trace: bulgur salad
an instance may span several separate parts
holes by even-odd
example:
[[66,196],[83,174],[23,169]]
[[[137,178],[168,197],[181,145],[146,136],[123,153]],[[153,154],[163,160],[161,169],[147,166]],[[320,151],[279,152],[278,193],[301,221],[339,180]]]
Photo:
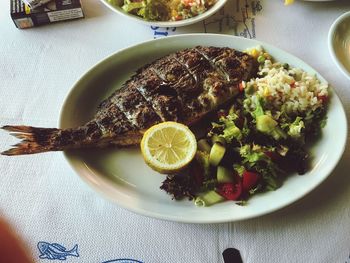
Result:
[[213,119],[206,135],[198,141],[198,149],[195,158],[187,169],[177,174],[168,175],[160,188],[167,192],[176,200],[186,198],[193,200],[197,206],[208,206],[226,200],[232,200],[239,204],[244,204],[254,194],[279,188],[287,176],[293,173],[303,174],[308,171],[309,161],[312,157],[307,147],[314,142],[326,123],[327,104],[329,96],[327,83],[321,83],[316,76],[284,63],[275,62],[260,46],[246,51],[258,60],[260,66],[257,77],[239,84],[240,93],[237,99],[225,109],[221,109]]
[[[198,15],[203,13],[213,6],[218,0],[124,0],[121,7],[125,12],[136,15],[148,21],[175,21],[187,19]],[[107,0],[113,5],[117,5],[117,0]]]

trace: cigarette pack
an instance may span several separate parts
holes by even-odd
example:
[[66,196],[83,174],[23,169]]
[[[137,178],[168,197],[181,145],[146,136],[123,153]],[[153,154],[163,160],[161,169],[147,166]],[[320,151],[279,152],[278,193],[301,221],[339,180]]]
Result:
[[36,8],[32,9],[27,5],[20,0],[11,0],[11,16],[17,28],[23,29],[42,25],[66,20],[70,20],[84,17],[84,15],[81,4],[81,0],[54,0],[46,4]]
[[52,0],[23,0],[21,1],[28,5],[31,9],[34,9],[51,1]]

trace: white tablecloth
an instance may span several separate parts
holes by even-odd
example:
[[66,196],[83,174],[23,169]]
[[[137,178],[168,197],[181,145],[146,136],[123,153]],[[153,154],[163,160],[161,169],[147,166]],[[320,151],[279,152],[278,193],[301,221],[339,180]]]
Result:
[[[228,247],[234,247],[240,250],[244,262],[254,263],[305,262],[349,262],[350,246],[350,150],[348,146],[342,159],[330,177],[315,190],[294,204],[274,213],[246,221],[220,224],[187,224],[163,221],[134,214],[102,198],[80,180],[59,152],[29,156],[11,157],[0,156],[0,214],[18,233],[36,262],[48,262],[48,259],[40,259],[37,244],[41,241],[61,244],[68,250],[78,245],[79,257],[67,256],[67,262],[102,262],[115,259],[129,258],[145,262],[223,262],[221,253]],[[285,7],[282,0],[243,1],[233,0],[216,16],[196,25],[177,29],[150,28],[114,14],[97,0],[83,0],[85,19],[56,24],[25,30],[16,29],[9,15],[9,1],[0,1],[0,125],[11,124],[25,124],[42,127],[56,127],[61,107],[67,93],[78,78],[97,62],[119,49],[147,40],[169,35],[203,31],[254,37],[279,47],[301,58],[322,74],[335,89],[342,100],[348,117],[350,113],[350,83],[334,65],[327,48],[327,34],[331,24],[338,16],[350,9],[349,0],[329,2],[296,2],[293,6]],[[0,131],[0,149],[4,150],[17,141],[6,133]],[[240,22],[235,28],[231,21],[243,21],[241,9],[246,2],[250,5],[248,17],[244,19],[246,25]],[[256,9],[252,13],[252,3]],[[337,127],[333,127],[336,137]]]

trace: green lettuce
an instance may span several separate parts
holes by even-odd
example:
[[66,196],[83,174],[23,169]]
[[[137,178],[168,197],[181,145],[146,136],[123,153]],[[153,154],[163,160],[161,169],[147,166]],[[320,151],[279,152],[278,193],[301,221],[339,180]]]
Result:
[[284,173],[265,153],[269,151],[272,152],[276,151],[274,147],[264,147],[257,145],[252,145],[246,144],[239,148],[239,153],[242,158],[242,162],[247,170],[254,170],[264,177],[265,186],[267,190],[276,190],[279,186],[278,177],[278,173]]
[[167,4],[166,2],[168,1],[152,0],[145,0],[138,2],[133,2],[129,0],[125,0],[123,5],[122,8],[125,12],[132,13],[136,14],[146,20],[153,21],[165,21],[170,19],[169,14],[169,9]]
[[286,133],[278,126],[278,122],[271,117],[270,115],[266,114],[265,113],[262,106],[262,99],[258,97],[256,100],[256,107],[252,114],[256,121],[256,126],[257,130],[265,134],[272,136],[275,140],[286,139],[287,137]]
[[289,135],[293,138],[300,138],[302,135],[302,129],[305,128],[304,122],[303,122],[301,117],[297,116],[299,117],[296,117],[295,121],[289,125],[288,134]]

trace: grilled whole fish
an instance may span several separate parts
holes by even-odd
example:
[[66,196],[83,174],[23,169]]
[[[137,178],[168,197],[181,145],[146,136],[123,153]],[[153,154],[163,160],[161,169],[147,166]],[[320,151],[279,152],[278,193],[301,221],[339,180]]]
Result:
[[145,130],[156,123],[167,121],[175,121],[190,126],[218,107],[236,96],[239,91],[239,83],[243,80],[248,80],[256,74],[258,66],[255,59],[247,54],[228,48],[206,47],[198,46],[173,53],[161,58],[139,69],[121,88],[117,90],[100,104],[93,120],[79,127],[66,129],[46,128],[39,128],[28,126],[5,126],[1,128],[8,131],[22,141],[9,150],[2,152],[3,155],[17,155],[91,147],[104,147],[109,145],[122,146],[131,146],[139,143]]

